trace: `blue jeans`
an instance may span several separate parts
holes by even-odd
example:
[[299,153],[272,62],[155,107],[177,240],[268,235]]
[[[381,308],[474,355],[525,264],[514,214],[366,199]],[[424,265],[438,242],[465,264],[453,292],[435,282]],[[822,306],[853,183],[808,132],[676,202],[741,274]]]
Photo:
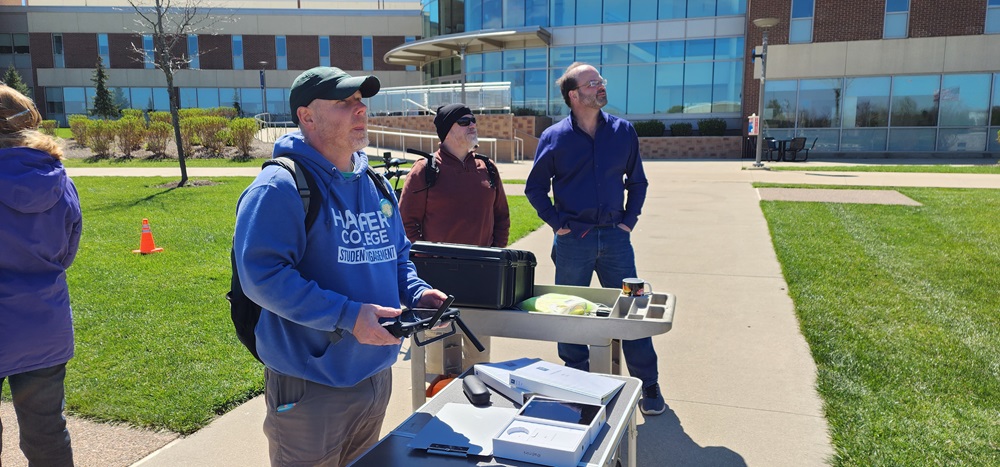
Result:
[[[73,466],[73,459],[70,438],[63,413],[65,403],[64,396],[64,383],[66,368],[65,364],[7,376],[20,432],[20,447],[30,466]],[[1,387],[5,377],[0,377]],[[2,423],[0,423],[0,433],[2,433]]]
[[[634,250],[630,242],[630,233],[613,226],[594,228],[581,237],[574,232],[562,236],[556,235],[553,242],[552,257],[556,270],[554,282],[558,285],[582,286],[589,287],[594,270],[603,288],[620,288],[624,278],[636,277]],[[634,340],[622,340],[622,348],[629,373],[642,381],[644,387],[658,382],[657,356],[650,337]],[[558,355],[568,366],[589,372],[589,349],[587,345],[558,343]]]

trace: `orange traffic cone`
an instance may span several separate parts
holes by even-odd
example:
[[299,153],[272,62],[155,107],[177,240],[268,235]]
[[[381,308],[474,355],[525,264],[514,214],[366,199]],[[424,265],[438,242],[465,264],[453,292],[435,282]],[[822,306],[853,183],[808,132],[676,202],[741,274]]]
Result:
[[163,251],[163,248],[157,248],[155,245],[149,224],[148,219],[144,218],[142,221],[142,227],[140,243],[140,249],[131,251],[134,253],[149,254]]

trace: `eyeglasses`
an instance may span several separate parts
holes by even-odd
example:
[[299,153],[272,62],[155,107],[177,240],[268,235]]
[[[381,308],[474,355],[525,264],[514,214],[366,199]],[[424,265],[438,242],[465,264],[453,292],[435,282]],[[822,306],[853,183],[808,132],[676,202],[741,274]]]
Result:
[[457,124],[462,127],[466,127],[470,125],[471,124],[476,123],[476,118],[472,116],[463,116],[456,121]]
[[574,90],[579,89],[585,87],[591,88],[595,88],[599,86],[606,86],[608,82],[607,79],[602,78],[598,80],[589,80],[587,83],[574,88]]

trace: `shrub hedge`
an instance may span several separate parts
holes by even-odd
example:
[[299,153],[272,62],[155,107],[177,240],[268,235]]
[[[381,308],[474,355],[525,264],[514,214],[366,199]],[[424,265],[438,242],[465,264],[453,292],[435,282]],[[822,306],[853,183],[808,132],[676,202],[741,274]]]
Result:
[[671,133],[672,136],[693,136],[693,127],[691,123],[685,122],[678,122],[670,125]]

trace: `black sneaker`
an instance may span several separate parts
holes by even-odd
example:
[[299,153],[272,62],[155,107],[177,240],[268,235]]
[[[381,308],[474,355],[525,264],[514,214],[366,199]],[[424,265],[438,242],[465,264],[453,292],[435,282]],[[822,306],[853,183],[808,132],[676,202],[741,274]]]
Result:
[[666,405],[664,399],[660,393],[658,384],[655,383],[651,385],[643,388],[643,396],[640,402],[640,409],[642,414],[647,415],[657,415],[661,414],[665,411]]

